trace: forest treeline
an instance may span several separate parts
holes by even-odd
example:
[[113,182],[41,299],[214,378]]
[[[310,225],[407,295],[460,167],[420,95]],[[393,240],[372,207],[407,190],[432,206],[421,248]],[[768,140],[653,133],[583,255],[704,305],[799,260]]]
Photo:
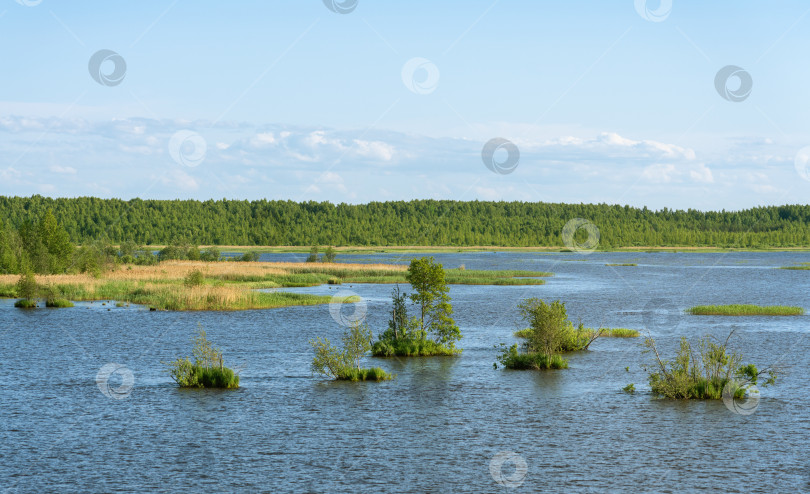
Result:
[[796,205],[761,207],[733,212],[704,212],[696,210],[659,210],[602,204],[574,204],[425,200],[382,202],[355,205],[318,202],[219,200],[128,200],[91,198],[0,197],[0,227],[8,226],[26,231],[24,225],[37,221],[49,210],[66,233],[70,242],[82,245],[101,240],[117,244],[130,241],[140,245],[163,245],[182,242],[194,245],[281,245],[300,246],[323,245],[389,246],[404,245],[468,246],[562,246],[561,232],[566,222],[574,218],[590,220],[600,231],[599,248],[646,246],[777,247],[810,246],[810,206]]

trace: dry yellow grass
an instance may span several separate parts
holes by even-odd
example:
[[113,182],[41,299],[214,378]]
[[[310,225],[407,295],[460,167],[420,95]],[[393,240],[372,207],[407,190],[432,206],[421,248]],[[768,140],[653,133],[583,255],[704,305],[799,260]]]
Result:
[[[98,278],[85,274],[36,275],[36,281],[41,285],[53,285],[67,298],[74,300],[116,300],[133,302],[170,310],[229,310],[271,308],[293,305],[310,305],[330,302],[331,297],[292,293],[265,293],[255,291],[259,287],[294,286],[324,283],[330,276],[337,279],[355,276],[374,275],[379,276],[383,273],[405,273],[406,266],[351,264],[204,262],[200,261],[168,261],[154,266],[124,266],[102,274]],[[0,286],[5,294],[13,294],[19,275],[0,275]],[[187,286],[184,282],[188,274],[198,269],[209,282],[198,286]]]
[[[407,272],[407,266],[379,264],[346,264],[271,262],[252,263],[234,262],[166,261],[158,265],[122,267],[102,274],[97,278],[84,274],[36,275],[37,282],[44,284],[79,284],[91,286],[110,280],[155,282],[160,281],[181,281],[192,271],[199,270],[207,277],[214,278],[234,276],[256,276],[310,273],[322,273],[327,274],[343,272],[379,271],[394,272]],[[15,283],[19,279],[19,275],[0,275],[0,283]]]

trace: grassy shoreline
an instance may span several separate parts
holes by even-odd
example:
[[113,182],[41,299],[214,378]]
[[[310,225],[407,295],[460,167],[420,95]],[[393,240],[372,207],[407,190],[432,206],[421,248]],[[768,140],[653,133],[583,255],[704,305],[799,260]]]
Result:
[[[347,303],[357,301],[357,297],[337,301],[328,295],[317,295],[286,292],[260,292],[256,289],[318,286],[323,284],[340,285],[344,283],[406,283],[407,266],[382,264],[304,263],[168,261],[156,265],[148,266],[124,265],[96,277],[86,274],[36,275],[38,285],[51,287],[61,298],[74,301],[112,300],[149,306],[156,309],[185,311],[200,310],[212,310],[221,311],[277,308],[291,306],[328,304],[332,302]],[[448,282],[453,284],[512,285],[536,285],[545,283],[540,277],[551,276],[551,273],[529,271],[484,271],[452,269],[447,271]],[[0,275],[0,297],[17,298],[18,275]],[[196,273],[198,282],[191,284],[187,281]]]
[[732,304],[730,305],[711,305],[697,306],[687,309],[686,312],[693,315],[708,315],[731,316],[793,316],[804,315],[805,311],[802,307],[782,306],[762,306],[746,304]]
[[[543,253],[570,252],[565,246],[534,246],[524,247],[502,246],[482,246],[340,246],[334,247],[337,252],[345,254],[380,253],[393,253],[412,254],[471,252],[539,252]],[[631,246],[604,248],[598,248],[596,252],[688,252],[711,253],[742,252],[810,252],[810,246],[794,247],[752,248],[705,246]],[[214,245],[223,252],[246,252],[253,251],[261,253],[309,253],[310,246],[252,246]],[[152,244],[151,248],[158,250],[165,246]],[[211,246],[205,245],[199,247],[203,249]]]

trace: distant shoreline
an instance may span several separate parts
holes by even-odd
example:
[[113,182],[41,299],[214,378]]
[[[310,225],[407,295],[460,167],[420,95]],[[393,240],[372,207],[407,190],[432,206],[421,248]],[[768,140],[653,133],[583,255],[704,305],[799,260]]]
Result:
[[[531,252],[576,254],[576,252],[562,246],[540,247],[473,246],[338,246],[334,249],[342,254],[367,253],[444,253],[467,252]],[[749,248],[734,248],[690,246],[672,246],[662,247],[636,246],[634,247],[621,247],[605,249],[598,249],[593,253],[612,253],[676,252],[717,253],[740,252],[810,252],[810,247],[799,247]],[[262,253],[309,253],[311,246],[252,246],[214,245],[223,252],[233,251],[237,252],[256,251]],[[162,245],[147,246],[157,250],[166,246]],[[200,248],[211,247],[208,245],[199,245]]]

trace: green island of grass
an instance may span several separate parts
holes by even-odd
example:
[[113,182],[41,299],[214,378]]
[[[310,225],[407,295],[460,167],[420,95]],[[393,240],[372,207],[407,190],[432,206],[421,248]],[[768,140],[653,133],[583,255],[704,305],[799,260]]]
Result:
[[637,264],[635,263],[607,263],[609,264],[605,264],[605,266],[611,266],[609,267],[620,266],[637,266]]
[[505,350],[499,357],[499,361],[503,364],[505,368],[515,370],[543,370],[568,369],[568,361],[559,354],[548,354],[540,352],[519,352],[517,343]]
[[239,376],[235,374],[233,370],[225,367],[221,350],[212,346],[206,337],[206,332],[200,328],[198,335],[194,340],[194,347],[192,353],[194,357],[194,363],[187,358],[181,358],[171,362],[165,363],[172,378],[181,388],[215,388],[230,389],[239,387]]
[[803,315],[805,312],[803,308],[791,306],[762,306],[747,304],[732,304],[728,305],[712,305],[696,306],[686,310],[686,312],[695,315],[745,316],[790,316]]
[[[639,331],[626,328],[602,328],[599,337],[625,338],[636,337],[640,336]],[[595,335],[598,330],[591,328],[575,328],[575,331],[579,332],[580,335],[589,339]],[[514,336],[525,339],[531,337],[533,333],[533,328],[525,328],[514,333]]]
[[806,265],[803,265],[799,266],[786,266],[778,268],[778,269],[789,270],[810,270],[810,266]]
[[441,344],[429,339],[407,338],[401,338],[393,340],[379,340],[374,342],[371,351],[373,356],[378,357],[391,357],[398,356],[411,357],[434,356],[455,356],[461,353],[461,349]]
[[345,368],[340,371],[335,378],[337,380],[342,380],[355,382],[360,381],[383,381],[392,379],[392,375],[381,368],[377,367],[371,368]]

